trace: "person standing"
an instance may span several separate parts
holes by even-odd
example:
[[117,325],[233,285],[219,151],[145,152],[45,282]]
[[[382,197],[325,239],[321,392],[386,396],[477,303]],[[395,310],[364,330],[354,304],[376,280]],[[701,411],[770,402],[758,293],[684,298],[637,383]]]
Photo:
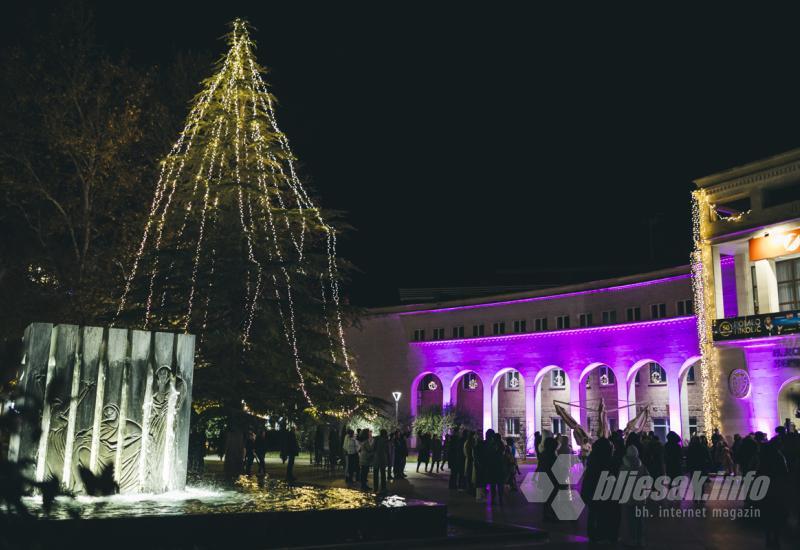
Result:
[[406,477],[404,473],[405,457],[407,453],[407,447],[404,435],[399,429],[395,431],[392,443],[394,447],[394,451],[393,476],[395,480],[401,479]]
[[347,484],[352,483],[355,475],[355,471],[357,464],[357,445],[354,434],[353,429],[348,429],[345,436],[343,446],[345,457],[345,477]]
[[245,441],[245,471],[247,476],[252,475],[252,466],[255,459],[255,435],[252,431],[248,431]]
[[666,475],[672,480],[682,474],[682,448],[680,444],[680,437],[674,431],[670,431],[667,435],[667,442],[664,446],[664,462]]
[[475,496],[475,487],[473,482],[474,474],[475,445],[476,435],[471,431],[465,431],[465,434],[463,447],[465,464],[464,469],[464,488],[470,495]]
[[387,436],[388,461],[387,466],[387,479],[392,482],[393,478],[393,472],[395,461],[395,433],[393,432]]
[[365,429],[361,431],[361,442],[360,440],[358,450],[360,469],[360,477],[361,489],[365,491],[369,490],[368,483],[368,477],[370,469],[373,465],[374,457],[374,439],[372,436],[371,430]]
[[285,448],[282,451],[282,456],[286,456],[286,478],[287,482],[291,483],[295,481],[293,473],[293,469],[296,456],[299,454],[299,446],[294,427],[289,427],[286,436]]
[[456,430],[449,439],[447,453],[450,471],[449,488],[452,490],[459,490],[463,489],[464,453],[463,447],[464,443],[462,435]]
[[373,489],[376,494],[382,494],[386,493],[386,485],[387,479],[386,470],[389,462],[388,439],[386,429],[381,429],[378,437],[374,439],[374,455],[373,478]]
[[[644,514],[642,508],[644,508],[646,501],[639,501],[631,498],[622,505],[621,541],[625,546],[644,547]],[[621,471],[627,471],[629,476],[638,476],[647,475],[649,470],[640,459],[638,455],[638,450],[636,446],[629,446],[626,450],[626,454],[622,462]],[[654,441],[658,442],[657,438],[653,441],[649,441],[651,446]],[[650,476],[657,477],[656,475],[650,472]]]
[[418,474],[419,472],[420,465],[424,463],[424,472],[428,472],[428,467],[430,458],[431,442],[431,436],[427,433],[419,433],[418,454],[416,470]]
[[442,443],[441,434],[433,434],[431,441],[431,472],[433,472],[435,467],[437,473],[439,472],[442,458],[442,449],[443,451]]
[[259,431],[255,441],[255,453],[258,464],[258,475],[265,475],[265,458],[267,450],[267,445],[266,432],[262,427]]
[[[605,542],[613,543],[617,540],[619,528],[619,502],[613,499],[594,499],[596,490],[603,473],[616,476],[618,470],[614,465],[613,452],[614,446],[606,438],[599,438],[593,444],[587,463],[586,471],[581,488],[581,497],[588,507],[587,528],[590,543]],[[638,447],[633,446],[637,456],[638,458]]]

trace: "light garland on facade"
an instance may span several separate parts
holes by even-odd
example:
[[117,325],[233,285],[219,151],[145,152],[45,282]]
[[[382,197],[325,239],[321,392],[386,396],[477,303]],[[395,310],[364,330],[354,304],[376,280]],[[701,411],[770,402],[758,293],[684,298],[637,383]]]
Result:
[[715,204],[708,203],[711,212],[713,212],[716,218],[722,221],[729,222],[738,222],[742,220],[751,213],[752,210],[748,209],[747,211],[743,212],[739,212],[738,214],[727,216],[720,213],[717,208]]
[[[206,251],[204,246],[211,231],[233,231],[232,222],[225,226],[216,214],[223,194],[228,194],[243,239],[246,269],[242,279],[244,320],[240,329],[243,348],[248,349],[259,305],[272,293],[286,342],[291,350],[300,390],[313,410],[316,406],[308,392],[298,341],[293,279],[318,275],[307,273],[307,234],[313,223],[324,243],[327,265],[320,272],[322,316],[328,335],[331,359],[345,366],[352,392],[361,395],[358,379],[349,362],[341,311],[336,254],[336,231],[324,219],[297,176],[289,141],[278,126],[272,98],[253,53],[255,47],[244,21],[235,20],[228,40],[230,48],[188,115],[186,124],[162,165],[142,237],[118,305],[117,318],[123,312],[139,270],[145,270],[147,295],[143,323],[144,329],[156,321],[166,302],[166,287],[158,293],[174,267],[174,262],[161,274],[158,259],[162,251],[183,248],[191,251],[191,274],[185,307],[180,324],[185,331],[198,330],[202,344],[212,292],[218,287],[213,280],[219,250]],[[193,163],[189,155],[193,148],[204,147],[198,163]],[[265,273],[265,266],[277,264],[277,273]],[[195,241],[187,243],[184,233],[194,236]],[[254,414],[243,400],[244,411]],[[208,280],[203,285],[200,274]]]
[[697,322],[698,339],[701,355],[701,374],[703,401],[703,410],[706,426],[712,428],[720,426],[720,419],[718,386],[719,382],[718,363],[715,349],[712,342],[712,324],[715,317],[715,304],[713,292],[713,268],[711,245],[706,239],[707,225],[706,217],[712,208],[703,189],[692,192],[692,228],[693,250],[690,258],[692,277],[692,289]]

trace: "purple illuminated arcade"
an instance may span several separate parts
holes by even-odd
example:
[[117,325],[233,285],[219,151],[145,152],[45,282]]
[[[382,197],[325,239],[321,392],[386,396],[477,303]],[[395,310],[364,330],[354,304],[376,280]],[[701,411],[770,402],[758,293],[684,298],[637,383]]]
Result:
[[[406,418],[432,406],[455,406],[480,429],[492,428],[530,448],[535,430],[567,433],[553,406],[553,400],[571,403],[571,414],[593,433],[598,425],[592,409],[602,397],[608,408],[611,427],[623,427],[639,407],[651,406],[650,428],[663,438],[670,429],[685,438],[711,429],[706,419],[709,410],[725,436],[759,430],[769,434],[784,421],[797,422],[798,406],[794,396],[800,395],[800,325],[792,328],[792,312],[800,310],[800,229],[800,175],[800,149],[697,180],[703,265],[700,276],[704,284],[693,289],[689,266],[544,290],[373,309],[348,336],[366,392],[392,401],[392,392],[401,392],[399,411]],[[709,321],[704,346],[699,339],[697,315]],[[773,318],[781,329],[753,329],[771,325]]]

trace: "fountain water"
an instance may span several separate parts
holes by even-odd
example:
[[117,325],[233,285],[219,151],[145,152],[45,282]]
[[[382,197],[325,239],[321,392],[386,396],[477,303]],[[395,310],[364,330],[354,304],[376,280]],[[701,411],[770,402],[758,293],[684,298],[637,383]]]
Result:
[[33,474],[39,482],[54,475],[69,490],[78,493],[85,492],[79,471],[84,467],[96,475],[110,465],[114,465],[114,476],[122,493],[152,492],[156,493],[183,489],[186,481],[187,461],[195,339],[193,335],[110,328],[33,323],[25,331],[22,364],[18,380],[23,394],[23,407],[34,407],[41,420],[39,437],[37,426],[27,425],[12,439],[9,449],[10,460],[30,459],[35,466]]

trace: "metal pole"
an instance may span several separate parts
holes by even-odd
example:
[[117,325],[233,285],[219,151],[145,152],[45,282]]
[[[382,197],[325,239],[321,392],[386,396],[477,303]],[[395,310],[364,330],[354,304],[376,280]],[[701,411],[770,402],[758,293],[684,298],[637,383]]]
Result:
[[395,402],[395,423],[397,426],[398,422],[398,414],[399,402],[397,399]]

